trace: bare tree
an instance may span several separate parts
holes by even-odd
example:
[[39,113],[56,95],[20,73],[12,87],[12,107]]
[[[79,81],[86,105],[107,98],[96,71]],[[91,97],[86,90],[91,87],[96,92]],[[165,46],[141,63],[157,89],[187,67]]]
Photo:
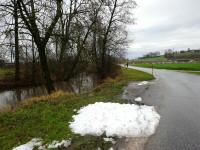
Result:
[[[115,59],[123,55],[128,42],[127,39],[126,25],[132,20],[131,15],[132,10],[136,5],[133,0],[10,0],[9,3],[0,4],[0,11],[4,13],[0,14],[0,18],[3,18],[6,25],[0,28],[2,34],[5,39],[0,41],[12,52],[9,55],[15,55],[15,61],[16,79],[19,78],[19,64],[32,62],[31,71],[32,81],[32,83],[35,83],[35,74],[37,71],[36,63],[39,62],[43,73],[43,77],[47,91],[50,93],[55,90],[53,83],[56,79],[64,80],[68,80],[81,71],[83,71],[89,66],[98,73],[100,78],[105,78],[112,69],[115,64]],[[11,51],[15,42],[15,52]],[[4,17],[8,15],[11,17]],[[0,24],[2,23],[1,19]]]
[[[41,66],[42,68],[45,81],[46,88],[48,92],[49,93],[50,93],[55,90],[52,79],[50,73],[47,60],[46,51],[46,47],[49,40],[52,34],[53,30],[62,14],[61,10],[62,8],[62,0],[56,0],[56,7],[55,16],[52,18],[50,23],[48,21],[48,24],[43,24],[43,26],[47,26],[46,31],[42,30],[44,31],[44,35],[45,36],[41,35],[41,31],[39,29],[37,22],[38,20],[36,19],[40,16],[36,16],[37,14],[37,9],[35,8],[35,4],[33,0],[27,1],[22,0],[18,0],[18,4],[21,16],[27,28],[30,32],[32,35],[37,46],[37,47],[39,54]],[[49,23],[50,25],[48,26]]]
[[[107,70],[108,62],[106,61],[110,59],[106,57],[110,55],[110,51],[116,50],[116,54],[118,49],[113,47],[117,47],[119,45],[124,45],[126,42],[126,32],[122,31],[125,30],[125,24],[130,23],[130,20],[134,20],[131,17],[131,11],[136,5],[136,3],[132,0],[106,0],[105,3],[102,15],[97,18],[99,23],[98,28],[97,27],[94,29],[95,39],[98,31],[98,41],[99,53],[100,61],[95,61],[100,64],[98,64],[99,71],[101,78],[105,78]],[[97,55],[96,49],[96,45],[95,46],[93,45],[94,54]],[[93,40],[93,44],[97,44],[96,43],[96,38],[94,42]],[[121,36],[116,35],[116,33],[120,33]]]

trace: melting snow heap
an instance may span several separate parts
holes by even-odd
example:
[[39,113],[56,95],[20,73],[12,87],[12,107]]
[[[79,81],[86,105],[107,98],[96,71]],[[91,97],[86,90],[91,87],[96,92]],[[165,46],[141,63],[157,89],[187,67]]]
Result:
[[87,135],[101,136],[105,133],[107,137],[115,137],[113,136],[122,137],[147,137],[152,135],[155,131],[157,126],[158,126],[160,118],[160,115],[156,112],[154,107],[150,106],[140,106],[133,104],[106,103],[104,103],[100,102],[100,103],[91,104],[85,107],[84,107],[79,110],[77,115],[73,116],[74,121],[70,123],[70,127],[74,133],[76,133],[82,135],[82,136]]
[[56,149],[61,148],[59,147],[64,147],[66,148],[71,145],[71,141],[69,140],[62,140],[61,142],[57,141],[53,141],[50,145],[43,145],[43,140],[40,138],[35,138],[33,139],[27,143],[19,146],[15,148],[11,149],[14,150],[33,150],[34,148],[38,148],[38,150]]

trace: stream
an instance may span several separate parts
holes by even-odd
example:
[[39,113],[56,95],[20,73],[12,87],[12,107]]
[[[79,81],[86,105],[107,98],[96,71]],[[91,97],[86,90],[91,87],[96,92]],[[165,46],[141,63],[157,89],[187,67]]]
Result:
[[[0,92],[0,109],[10,106],[13,107],[15,107],[18,102],[23,101],[33,97],[47,95],[47,92],[44,86],[40,86],[38,87],[24,88],[20,88],[6,91]],[[56,90],[62,90],[66,92],[71,92],[76,94],[80,93],[84,93],[89,91],[93,89],[97,84],[97,79],[95,75],[87,75],[86,73],[82,73],[77,76],[69,81],[70,82],[59,82],[54,84]]]

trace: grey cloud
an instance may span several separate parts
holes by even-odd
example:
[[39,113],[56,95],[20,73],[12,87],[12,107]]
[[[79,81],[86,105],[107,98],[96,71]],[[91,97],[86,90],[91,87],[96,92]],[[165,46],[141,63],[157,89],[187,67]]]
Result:
[[134,39],[134,42],[130,44],[129,51],[131,57],[140,56],[145,52],[157,50],[164,50],[169,48],[182,49],[190,47],[191,48],[200,48],[200,13],[198,13],[200,4],[200,0],[165,0],[159,1],[161,0],[138,0],[139,7],[135,14],[138,23],[134,26],[129,27],[129,39]]

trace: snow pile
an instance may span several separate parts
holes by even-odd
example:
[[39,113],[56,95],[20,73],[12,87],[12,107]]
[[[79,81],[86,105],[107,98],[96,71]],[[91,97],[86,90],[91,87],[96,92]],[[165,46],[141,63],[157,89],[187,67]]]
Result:
[[38,147],[42,145],[42,139],[38,138],[35,138],[33,139],[27,143],[23,145],[17,147],[12,150],[33,150],[34,147]]
[[141,99],[143,98],[139,97],[134,100],[137,102],[141,102],[143,100]]
[[144,81],[137,84],[140,86],[145,85],[149,83],[148,81]]
[[115,136],[122,137],[147,137],[153,134],[154,134],[156,128],[158,124],[160,119],[160,115],[155,111],[154,107],[148,106],[140,106],[132,104],[105,103],[94,103],[96,104],[91,104],[85,107],[84,107],[78,111],[78,115],[73,116],[74,120],[74,121],[70,123],[70,127],[72,131],[78,134],[85,135],[89,135],[100,136],[105,133],[107,137]]
[[47,148],[50,149],[55,149],[63,147],[67,148],[68,147],[71,145],[71,141],[69,140],[62,140],[61,142],[57,141],[53,141],[50,145],[43,145],[42,143],[42,139],[38,138],[35,138],[33,139],[27,143],[23,145],[17,147],[12,150],[33,150],[36,146],[38,149],[39,150],[47,150]]
[[68,147],[71,145],[71,141],[69,140],[62,140],[61,142],[57,141],[53,141],[48,147],[48,149],[54,149],[58,148],[63,147],[67,148]]
[[111,142],[113,144],[117,143],[116,142],[113,138],[103,138],[105,142]]

